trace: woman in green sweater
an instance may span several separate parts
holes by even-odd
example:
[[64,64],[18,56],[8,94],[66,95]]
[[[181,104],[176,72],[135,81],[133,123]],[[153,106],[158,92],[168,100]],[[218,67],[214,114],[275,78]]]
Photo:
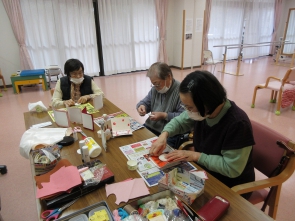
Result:
[[[226,185],[230,187],[255,180],[254,168],[252,160],[252,145],[255,144],[252,132],[252,127],[249,119],[245,112],[237,106],[234,102],[227,99],[226,95],[226,91],[214,75],[206,71],[196,71],[186,76],[179,86],[180,98],[186,110],[185,112],[171,120],[164,128],[158,140],[151,146],[150,153],[154,155],[160,155],[164,149],[167,138],[183,132],[192,127],[194,128],[194,137],[193,142],[194,146],[192,150],[176,150],[168,154],[166,157],[168,161],[183,157],[188,161],[194,161]],[[248,194],[243,197],[248,198],[251,194]]]

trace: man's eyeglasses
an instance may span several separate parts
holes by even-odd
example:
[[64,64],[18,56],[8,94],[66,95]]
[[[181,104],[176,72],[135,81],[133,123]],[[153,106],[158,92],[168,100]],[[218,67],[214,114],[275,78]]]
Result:
[[[159,83],[155,84],[151,84],[151,87],[160,88],[161,86],[161,84]],[[166,84],[166,79],[162,81],[165,81],[165,86]]]
[[151,83],[151,87],[160,88],[160,84],[154,84],[156,85],[152,84]]

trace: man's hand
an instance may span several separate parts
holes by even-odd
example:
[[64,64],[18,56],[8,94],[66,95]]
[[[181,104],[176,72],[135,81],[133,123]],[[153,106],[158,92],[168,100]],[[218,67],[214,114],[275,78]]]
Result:
[[150,120],[154,121],[158,121],[164,119],[166,119],[167,115],[167,113],[165,112],[151,112],[150,116]]
[[81,96],[77,102],[77,103],[82,104],[86,103],[90,98],[90,95],[83,95],[85,96]]
[[146,109],[144,105],[140,105],[137,110],[140,116],[145,116],[146,114]]
[[185,150],[176,150],[171,152],[166,155],[166,159],[169,161],[179,160],[188,161],[193,161],[197,162],[200,157],[201,153],[193,151]]
[[71,99],[69,100],[67,100],[63,102],[66,106],[74,106],[75,104],[75,102]]
[[166,147],[166,142],[168,135],[168,134],[166,131],[162,133],[157,140],[158,141],[155,141],[152,145],[149,153],[152,155],[158,156],[162,154],[162,153]]

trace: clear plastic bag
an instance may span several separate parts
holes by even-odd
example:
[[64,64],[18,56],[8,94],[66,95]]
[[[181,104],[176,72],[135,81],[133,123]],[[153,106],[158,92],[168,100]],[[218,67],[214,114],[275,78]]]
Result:
[[35,148],[38,145],[42,144],[46,146],[48,145],[52,145],[62,140],[65,135],[67,128],[32,128],[28,130],[22,135],[22,136],[19,147],[20,153],[25,158],[29,159],[29,155],[31,150]]

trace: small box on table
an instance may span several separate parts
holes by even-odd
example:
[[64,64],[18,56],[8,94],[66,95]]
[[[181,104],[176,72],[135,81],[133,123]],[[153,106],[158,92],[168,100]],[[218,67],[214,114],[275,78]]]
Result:
[[205,185],[205,180],[199,177],[191,171],[187,171],[176,167],[171,171],[165,174],[165,176],[159,181],[158,185],[159,191],[161,191],[167,189],[171,190],[176,195],[183,201],[189,205],[193,203],[196,198],[203,194]]
[[109,219],[105,218],[104,221],[114,221],[114,219],[110,210],[106,202],[104,201],[100,201],[102,202],[99,202],[90,206],[84,208],[66,216],[58,219],[55,221],[81,221],[85,220],[83,219],[84,217],[88,219],[85,219],[88,221],[91,216],[96,212],[98,212],[104,210],[106,211],[108,218]]

